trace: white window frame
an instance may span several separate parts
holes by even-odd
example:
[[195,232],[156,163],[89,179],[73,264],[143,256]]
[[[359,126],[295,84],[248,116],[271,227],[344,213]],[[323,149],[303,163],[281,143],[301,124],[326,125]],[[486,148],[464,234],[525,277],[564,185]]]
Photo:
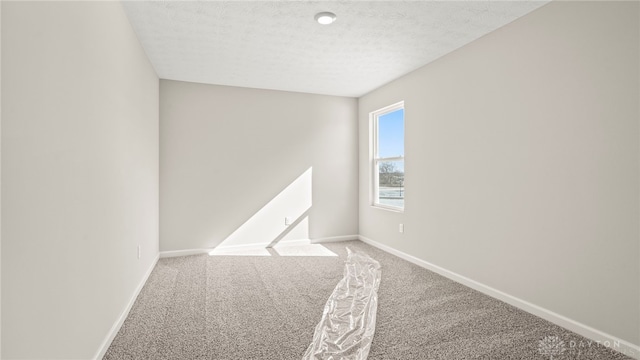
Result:
[[379,117],[404,108],[404,101],[399,102],[377,110],[370,113],[370,155],[370,182],[371,186],[370,197],[370,203],[372,207],[399,212],[404,212],[404,206],[400,207],[379,203],[378,193],[379,195],[379,183],[378,164],[382,161],[404,161],[406,157],[402,156],[380,158],[378,155],[378,119]]

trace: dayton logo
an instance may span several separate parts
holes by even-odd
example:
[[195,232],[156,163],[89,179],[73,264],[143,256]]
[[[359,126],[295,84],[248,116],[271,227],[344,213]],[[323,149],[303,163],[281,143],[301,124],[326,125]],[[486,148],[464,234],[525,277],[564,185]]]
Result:
[[561,354],[566,350],[564,341],[560,340],[558,336],[547,336],[538,342],[538,351],[543,355],[548,355],[550,360],[554,359],[554,356],[557,356]]

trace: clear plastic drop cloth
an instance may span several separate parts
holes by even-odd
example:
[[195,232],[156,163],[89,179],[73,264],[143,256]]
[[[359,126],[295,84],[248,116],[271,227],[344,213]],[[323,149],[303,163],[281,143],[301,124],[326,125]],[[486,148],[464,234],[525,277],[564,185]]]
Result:
[[377,292],[379,287],[381,276],[380,264],[365,253],[353,252],[347,247],[348,255],[344,270],[344,276],[337,285],[325,305],[322,318],[316,327],[312,342],[306,350],[303,360],[366,360],[368,356],[375,331],[377,304]]

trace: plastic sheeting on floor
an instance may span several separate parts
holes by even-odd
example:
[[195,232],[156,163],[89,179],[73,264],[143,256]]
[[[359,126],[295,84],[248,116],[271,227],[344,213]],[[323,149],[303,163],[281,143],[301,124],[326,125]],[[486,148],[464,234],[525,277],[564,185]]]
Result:
[[380,264],[365,253],[353,252],[347,247],[348,256],[344,270],[344,275],[329,298],[325,306],[322,318],[316,327],[312,342],[304,355],[303,360],[363,360],[367,359],[375,331],[377,304],[377,293],[381,277]]

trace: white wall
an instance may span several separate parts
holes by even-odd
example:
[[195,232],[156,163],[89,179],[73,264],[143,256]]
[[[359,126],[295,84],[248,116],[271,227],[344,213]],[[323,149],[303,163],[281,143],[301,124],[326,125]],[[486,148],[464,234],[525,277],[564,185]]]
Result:
[[[359,105],[360,149],[360,234],[371,239],[631,343],[640,345],[639,152],[639,6],[637,2],[554,2],[426,66],[360,98]],[[369,207],[368,114],[372,111],[404,99],[406,110],[406,212],[394,213]],[[398,223],[405,223],[405,234],[398,234]]]
[[267,244],[287,229],[284,225],[284,216],[300,219],[300,224],[284,240],[294,240],[307,237],[313,239],[357,234],[357,177],[357,99],[210,85],[160,80],[160,101],[161,207],[160,246],[162,251],[208,248],[252,243]]
[[[2,55],[2,50],[1,52],[2,47],[1,43],[2,35],[1,28],[2,30],[2,11],[1,13],[2,5],[2,1],[0,1],[0,160],[1,158],[1,143],[2,113],[1,106],[2,100],[1,102],[2,97],[1,92],[2,76],[1,78],[2,70],[1,72],[2,67],[1,63]],[[1,275],[2,264],[1,259],[1,246],[2,242],[1,233],[2,235],[1,226],[2,220],[1,209],[0,205],[0,325],[2,322],[1,317],[2,312],[1,299],[2,298],[1,293],[2,288],[1,283],[2,276]],[[0,326],[0,359],[2,352],[1,346],[2,340],[1,331],[1,324]],[[1,172],[1,160],[0,163],[0,190],[1,188],[1,181],[2,177]],[[1,190],[0,192],[0,203],[1,205]]]
[[[119,2],[3,2],[2,8],[2,201],[2,357],[9,359],[89,359],[95,355],[158,254],[158,155],[159,81],[130,26]],[[142,248],[142,258],[138,261],[136,251],[138,243]]]

